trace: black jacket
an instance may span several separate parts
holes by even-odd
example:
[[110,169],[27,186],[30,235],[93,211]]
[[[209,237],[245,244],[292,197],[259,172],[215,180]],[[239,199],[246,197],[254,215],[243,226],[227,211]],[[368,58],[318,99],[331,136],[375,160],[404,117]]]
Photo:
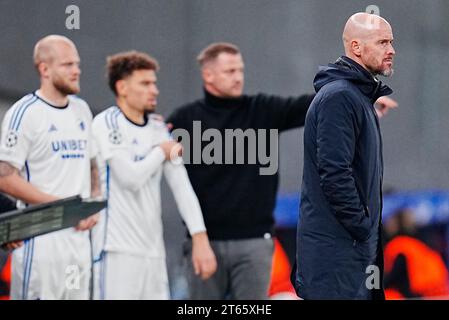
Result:
[[366,279],[373,273],[366,273],[368,265],[376,265],[379,269],[382,281],[383,265],[380,242],[382,199],[381,191],[383,170],[382,143],[378,119],[373,104],[380,96],[391,94],[391,89],[385,86],[357,63],[346,57],[341,57],[336,63],[322,68],[315,77],[314,84],[317,94],[312,103],[306,118],[304,137],[304,166],[301,199],[301,216],[298,224],[297,247],[297,274],[295,286],[299,296],[306,299],[369,299],[375,297],[382,298],[383,290],[367,290]]
[[[200,203],[209,237],[214,240],[224,240],[260,237],[267,233],[271,233],[274,221],[273,214],[278,184],[278,172],[272,175],[260,175],[259,169],[265,166],[258,161],[254,164],[248,164],[248,153],[245,152],[245,164],[206,164],[202,162],[198,164],[186,164],[189,177]],[[201,121],[201,134],[207,129],[218,129],[223,138],[225,129],[276,129],[280,131],[303,126],[307,110],[314,95],[306,95],[293,98],[284,98],[261,94],[233,99],[218,98],[205,91],[205,98],[179,108],[167,119],[167,123],[172,123],[175,129],[183,128],[189,132],[191,140],[200,138],[194,135],[193,121]],[[189,146],[184,145],[184,149],[189,147],[192,163],[195,156],[199,157],[199,150],[193,150],[193,142]],[[204,141],[201,150],[211,142]],[[269,134],[263,143],[269,144]]]
[[0,214],[3,213],[14,210],[16,210],[16,202],[12,200],[6,196],[4,194],[0,193]]

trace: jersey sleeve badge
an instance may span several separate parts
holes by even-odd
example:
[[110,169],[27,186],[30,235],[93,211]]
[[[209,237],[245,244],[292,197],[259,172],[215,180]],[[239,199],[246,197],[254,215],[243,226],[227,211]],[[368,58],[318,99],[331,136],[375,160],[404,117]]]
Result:
[[112,144],[117,145],[118,145],[122,143],[122,136],[120,132],[116,129],[113,129],[109,134],[109,140]]
[[18,136],[16,132],[14,131],[10,131],[7,135],[5,141],[5,143],[6,147],[11,148],[15,146],[17,144],[18,140]]

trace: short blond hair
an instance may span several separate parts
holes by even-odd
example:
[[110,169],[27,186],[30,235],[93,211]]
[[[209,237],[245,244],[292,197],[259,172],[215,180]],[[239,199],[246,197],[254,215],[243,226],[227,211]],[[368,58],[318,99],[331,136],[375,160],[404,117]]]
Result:
[[218,57],[219,54],[224,53],[235,54],[240,54],[240,49],[235,45],[230,43],[224,42],[220,42],[216,43],[213,43],[203,49],[197,57],[197,60],[200,66],[202,67],[207,63],[214,60]]
[[39,40],[36,44],[34,48],[33,55],[33,60],[35,68],[38,69],[40,63],[44,62],[48,63],[52,61],[53,57],[53,52],[55,43],[65,43],[70,45],[76,48],[75,44],[68,38],[64,36],[53,34],[55,35],[49,35]]

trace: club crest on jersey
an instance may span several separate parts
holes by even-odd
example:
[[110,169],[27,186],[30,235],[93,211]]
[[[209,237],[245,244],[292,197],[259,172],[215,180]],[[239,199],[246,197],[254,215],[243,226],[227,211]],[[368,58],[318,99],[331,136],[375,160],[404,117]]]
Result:
[[6,147],[10,148],[14,147],[17,143],[18,139],[17,133],[13,131],[11,131],[7,134],[5,142]]
[[110,142],[117,145],[121,143],[122,142],[122,138],[121,133],[117,130],[115,129],[110,132],[109,137]]
[[82,131],[86,130],[85,129],[85,126],[84,121],[80,121],[79,126]]

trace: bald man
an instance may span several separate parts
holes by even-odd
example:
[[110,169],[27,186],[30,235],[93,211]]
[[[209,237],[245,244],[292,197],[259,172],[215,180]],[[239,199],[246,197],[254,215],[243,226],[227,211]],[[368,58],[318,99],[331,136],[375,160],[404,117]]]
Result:
[[[62,198],[77,195],[87,197],[100,193],[96,166],[91,148],[91,127],[92,115],[87,103],[75,96],[79,91],[80,61],[75,44],[65,37],[52,35],[39,40],[34,49],[34,63],[40,78],[40,89],[23,97],[8,110],[3,121],[0,148],[0,190],[19,200],[20,206],[49,202]],[[13,253],[12,268],[11,299],[87,299],[89,295],[90,263],[90,244],[87,230],[97,222],[97,214],[80,222],[76,228],[63,230],[28,240],[19,249],[20,243],[10,244],[10,249],[15,249]]]
[[391,25],[382,17],[358,12],[347,21],[343,34],[345,54],[334,63],[320,69],[314,80],[316,95],[311,105],[305,121],[304,143],[304,164],[301,200],[301,216],[298,223],[297,244],[297,266],[295,286],[298,295],[305,299],[383,299],[383,262],[381,242],[382,180],[383,171],[382,142],[378,119],[373,104],[378,97],[391,94],[392,90],[381,82],[376,76],[391,76],[393,72],[394,51]]

